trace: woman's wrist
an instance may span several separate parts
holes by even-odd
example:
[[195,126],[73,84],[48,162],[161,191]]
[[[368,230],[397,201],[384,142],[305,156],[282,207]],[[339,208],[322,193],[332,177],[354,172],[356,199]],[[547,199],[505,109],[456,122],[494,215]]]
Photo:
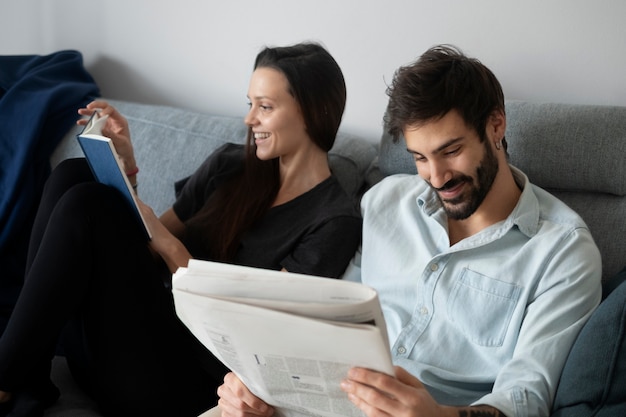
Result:
[[135,165],[135,168],[127,171],[125,173],[132,187],[136,194],[138,187],[138,183],[136,177],[139,171],[139,169],[137,165]]

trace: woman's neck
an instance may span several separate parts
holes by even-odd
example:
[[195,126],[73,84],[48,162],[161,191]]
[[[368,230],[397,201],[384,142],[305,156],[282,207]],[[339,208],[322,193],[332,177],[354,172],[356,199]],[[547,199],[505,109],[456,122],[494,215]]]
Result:
[[273,204],[275,206],[283,204],[309,191],[322,182],[331,176],[331,171],[329,166],[327,153],[320,149],[316,149],[300,156],[291,158],[286,162],[283,158],[279,161],[280,179],[280,188]]

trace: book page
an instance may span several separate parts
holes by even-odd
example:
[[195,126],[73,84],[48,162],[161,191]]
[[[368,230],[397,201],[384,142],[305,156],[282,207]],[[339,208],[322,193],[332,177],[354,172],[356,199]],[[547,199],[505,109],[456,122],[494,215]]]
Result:
[[108,118],[108,115],[101,116],[99,112],[95,111],[91,117],[81,133],[85,135],[90,134],[92,135],[103,136],[102,130],[105,125]]

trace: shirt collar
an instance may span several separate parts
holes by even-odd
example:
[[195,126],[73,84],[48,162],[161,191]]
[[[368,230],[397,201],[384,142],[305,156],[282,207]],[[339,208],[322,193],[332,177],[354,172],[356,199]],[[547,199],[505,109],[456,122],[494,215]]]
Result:
[[540,216],[539,203],[533,189],[532,185],[525,174],[520,170],[510,165],[516,183],[522,191],[519,201],[511,213],[505,221],[505,224],[509,223],[518,227],[520,231],[529,237],[535,236],[539,229],[539,218]]

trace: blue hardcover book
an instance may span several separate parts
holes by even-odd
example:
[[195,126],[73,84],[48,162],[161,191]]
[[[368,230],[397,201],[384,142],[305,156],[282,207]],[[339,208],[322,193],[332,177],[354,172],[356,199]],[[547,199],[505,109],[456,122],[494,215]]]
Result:
[[94,176],[98,182],[112,187],[118,190],[128,202],[141,225],[148,239],[152,237],[144,218],[136,202],[136,195],[124,171],[121,161],[116,152],[111,139],[102,135],[102,128],[108,116],[100,117],[96,111],[81,133],[77,134],[77,138]]

